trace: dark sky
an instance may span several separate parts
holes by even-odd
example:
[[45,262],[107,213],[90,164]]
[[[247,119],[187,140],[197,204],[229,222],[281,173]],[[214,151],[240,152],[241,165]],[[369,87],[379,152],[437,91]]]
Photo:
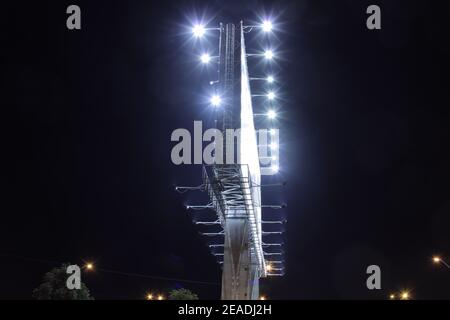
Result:
[[[210,110],[204,102],[211,76],[195,60],[200,48],[185,32],[196,16],[211,19],[211,25],[221,22],[256,21],[264,12],[276,16],[277,30],[271,42],[280,55],[275,66],[283,108],[279,122],[281,133],[281,172],[278,179],[289,183],[282,190],[262,193],[267,202],[287,202],[289,206],[280,213],[266,213],[270,219],[276,214],[288,219],[283,238],[285,243],[286,277],[262,280],[262,292],[272,299],[359,299],[386,298],[390,292],[407,289],[418,299],[450,299],[450,271],[431,265],[430,258],[435,252],[450,258],[450,170],[449,31],[450,5],[418,1],[89,1],[16,1],[1,5],[0,96],[2,115],[2,190],[0,233],[1,299],[28,299],[44,273],[61,261],[81,264],[90,259],[100,268],[128,273],[212,282],[205,284],[114,274],[100,271],[82,277],[97,299],[142,299],[148,290],[166,292],[172,288],[185,287],[198,293],[203,300],[220,298],[220,270],[182,204],[199,202],[204,199],[193,194],[180,195],[173,191],[173,184],[200,184],[201,166],[175,166],[170,162],[171,132],[177,128],[192,128],[194,120],[211,120]],[[82,31],[67,31],[65,10],[69,4],[78,4],[82,11]],[[379,4],[382,11],[382,31],[369,31],[365,25],[367,5]],[[382,272],[382,290],[370,291],[365,288],[367,265],[378,264]],[[259,51],[268,39],[249,34],[248,51]],[[250,61],[250,73],[264,73],[263,65]]]

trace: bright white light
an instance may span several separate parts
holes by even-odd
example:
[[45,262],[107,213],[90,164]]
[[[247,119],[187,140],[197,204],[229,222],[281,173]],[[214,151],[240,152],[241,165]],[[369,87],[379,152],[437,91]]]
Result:
[[273,26],[272,22],[268,20],[265,20],[262,25],[262,28],[264,32],[270,32],[272,30]]
[[275,99],[275,96],[276,98],[274,91],[273,93],[272,91],[268,93],[267,96],[269,100],[271,100]]
[[221,100],[220,96],[216,95],[215,95],[211,97],[210,101],[212,105],[216,107],[220,105],[221,104]]
[[272,76],[268,76],[267,79],[268,84],[269,83],[273,83],[274,81],[274,77]]
[[204,26],[199,24],[197,25],[195,25],[192,29],[192,31],[195,37],[200,38],[205,34],[206,30]]
[[272,110],[268,111],[267,115],[269,119],[275,119],[276,117],[276,112]]
[[209,63],[211,60],[211,56],[209,54],[205,53],[206,54],[202,54],[200,58],[201,62],[205,64]]
[[278,172],[279,170],[279,166],[277,165],[273,165],[271,168],[272,171],[274,172]]
[[276,131],[275,129],[270,129],[269,132],[271,135],[275,135]]
[[271,50],[266,50],[264,53],[264,57],[268,60],[269,60],[273,59],[274,55],[273,51]]
[[271,160],[276,161],[277,159],[277,157],[276,156],[272,156],[271,159]]
[[269,145],[271,150],[273,150],[277,149],[278,145],[276,143],[272,143]]

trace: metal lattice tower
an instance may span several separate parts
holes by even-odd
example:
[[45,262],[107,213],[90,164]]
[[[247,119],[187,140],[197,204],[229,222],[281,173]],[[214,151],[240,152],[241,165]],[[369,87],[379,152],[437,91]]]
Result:
[[[216,89],[222,99],[222,103],[216,124],[225,136],[227,129],[241,129],[236,151],[234,140],[225,139],[223,163],[203,166],[202,185],[198,187],[178,187],[188,190],[196,189],[206,191],[210,200],[209,204],[204,206],[188,206],[193,209],[210,209],[216,212],[217,217],[216,221],[196,222],[196,224],[207,226],[220,225],[223,231],[218,232],[204,232],[203,235],[214,237],[219,236],[223,237],[223,242],[210,245],[212,249],[223,248],[223,253],[212,253],[222,259],[222,288],[221,297],[225,300],[253,300],[259,298],[259,279],[268,275],[283,275],[281,265],[282,261],[269,261],[277,265],[271,271],[267,269],[267,263],[265,256],[279,255],[282,253],[264,252],[263,247],[278,248],[281,244],[263,242],[263,234],[280,234],[280,231],[270,232],[262,232],[262,223],[283,223],[279,221],[262,222],[261,185],[261,168],[260,168],[251,92],[247,64],[247,56],[244,35],[245,27],[241,21],[238,25],[231,23],[219,25],[220,36],[219,40],[218,71],[219,76]],[[233,154],[230,160],[228,154]]]
[[[252,243],[253,237],[258,237],[251,184],[251,178],[248,166],[237,164],[214,165],[209,175],[204,182],[211,191],[210,195],[214,202],[223,203],[219,212],[224,232],[224,247],[222,285],[222,299],[257,299],[259,295],[258,280],[264,268],[264,260],[258,262],[254,251],[262,250],[260,239],[254,239],[259,245],[259,249]],[[227,130],[240,128],[241,90],[241,81],[250,81],[241,77],[241,67],[247,62],[242,60],[242,50],[244,50],[242,22],[237,28],[234,24],[230,23],[224,27],[220,25],[219,74],[219,91],[224,98],[222,133]],[[225,154],[235,151],[234,142],[227,139],[225,146]]]

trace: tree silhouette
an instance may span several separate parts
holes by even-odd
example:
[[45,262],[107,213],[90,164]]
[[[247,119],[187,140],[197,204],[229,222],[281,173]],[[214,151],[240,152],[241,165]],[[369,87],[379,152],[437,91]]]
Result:
[[198,300],[198,296],[189,290],[182,288],[180,289],[176,289],[172,290],[169,294],[169,300]]
[[40,286],[33,290],[32,298],[39,300],[94,300],[85,284],[81,282],[81,288],[72,290],[67,288],[66,284],[67,278],[71,275],[66,273],[67,267],[71,264],[63,264],[61,267],[55,268],[48,272],[44,275],[43,282]]

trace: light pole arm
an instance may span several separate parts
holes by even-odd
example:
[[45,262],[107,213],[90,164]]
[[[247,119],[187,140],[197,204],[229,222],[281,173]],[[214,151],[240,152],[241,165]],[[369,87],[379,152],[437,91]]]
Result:
[[446,260],[440,259],[440,261],[443,265],[449,269],[450,269],[450,265],[445,261]]

